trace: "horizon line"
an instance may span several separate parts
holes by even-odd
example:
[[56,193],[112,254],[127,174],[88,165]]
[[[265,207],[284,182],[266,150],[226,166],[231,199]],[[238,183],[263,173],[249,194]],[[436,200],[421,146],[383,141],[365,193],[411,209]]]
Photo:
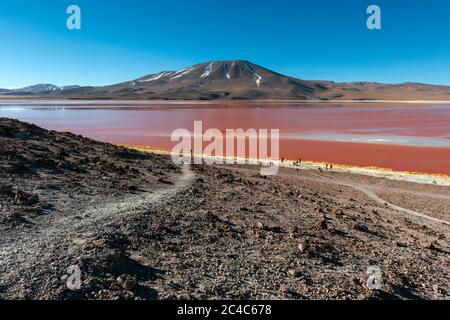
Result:
[[305,81],[318,81],[331,82],[339,84],[352,83],[370,83],[392,85],[397,85],[409,83],[413,84],[417,84],[439,86],[450,86],[450,83],[428,82],[410,80],[399,82],[390,82],[370,80],[346,80],[348,81],[326,79],[314,78],[306,78],[290,75],[283,73],[270,69],[246,59],[230,59],[228,60],[210,60],[208,61],[195,63],[182,68],[182,69],[167,70],[163,70],[152,73],[147,73],[137,78],[133,78],[116,82],[104,84],[81,84],[81,82],[76,82],[76,81],[66,84],[58,84],[51,82],[47,82],[45,81],[22,85],[6,86],[0,85],[0,89],[15,90],[24,88],[36,85],[42,85],[47,84],[54,85],[60,87],[77,85],[81,87],[102,87],[134,80],[146,76],[158,74],[164,72],[175,71],[179,70],[200,64],[215,62],[236,61],[241,61],[250,63],[273,72],[281,74],[281,75]]

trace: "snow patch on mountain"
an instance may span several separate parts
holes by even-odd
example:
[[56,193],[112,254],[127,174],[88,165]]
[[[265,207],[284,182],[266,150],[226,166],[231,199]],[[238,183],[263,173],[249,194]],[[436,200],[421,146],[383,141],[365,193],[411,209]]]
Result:
[[149,82],[158,80],[162,78],[171,74],[173,72],[162,72],[160,73],[155,75],[147,79],[140,80],[137,82]]
[[258,87],[262,85],[261,84],[262,77],[247,64],[244,65],[248,71],[252,73],[255,77],[256,84]]
[[224,66],[225,74],[226,78],[230,79],[231,77],[229,71],[228,64],[225,63]]
[[172,78],[169,79],[172,80],[173,80],[181,77],[195,70],[195,68],[194,67],[190,67],[178,71],[174,73]]
[[206,66],[204,73],[199,77],[203,78],[207,77],[211,74],[214,64],[214,62],[210,62],[212,63],[209,63],[207,67]]
[[80,87],[76,85],[68,86],[58,86],[51,84],[36,84],[38,85],[34,85],[26,87],[11,90],[12,92],[25,93],[39,93],[52,92],[61,91],[79,88]]

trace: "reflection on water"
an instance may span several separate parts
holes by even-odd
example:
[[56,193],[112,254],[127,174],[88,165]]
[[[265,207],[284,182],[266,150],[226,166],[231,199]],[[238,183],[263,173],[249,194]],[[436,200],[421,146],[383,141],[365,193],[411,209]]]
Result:
[[297,135],[283,135],[280,137],[287,139],[313,140],[324,141],[350,142],[357,143],[383,144],[394,145],[412,146],[433,147],[443,147],[450,148],[450,139],[447,137],[428,137],[392,135],[393,134],[374,134],[370,133],[366,134],[349,134],[320,132],[316,133],[308,133]]

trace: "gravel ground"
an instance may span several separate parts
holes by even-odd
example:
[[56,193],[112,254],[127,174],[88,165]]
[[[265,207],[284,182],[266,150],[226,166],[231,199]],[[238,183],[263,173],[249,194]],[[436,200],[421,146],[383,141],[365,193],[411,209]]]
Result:
[[[134,151],[98,142],[68,133],[49,132],[32,125],[2,118],[0,125],[0,298],[7,299],[404,299],[450,299],[449,224],[450,188],[394,181],[361,175],[282,168],[276,177],[259,176],[259,168],[250,166],[174,166],[167,157]],[[373,291],[367,287],[368,266],[378,266],[381,271],[381,288]],[[80,290],[70,290],[67,286],[68,266],[77,266],[81,271]]]

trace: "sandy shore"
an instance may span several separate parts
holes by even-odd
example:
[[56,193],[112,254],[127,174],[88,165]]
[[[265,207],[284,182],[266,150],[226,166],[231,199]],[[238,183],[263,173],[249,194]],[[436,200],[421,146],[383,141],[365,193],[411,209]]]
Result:
[[0,106],[19,106],[23,105],[46,106],[73,106],[77,107],[86,106],[114,106],[147,107],[165,105],[175,107],[178,105],[188,105],[192,104],[199,105],[221,105],[225,104],[244,105],[252,104],[259,105],[269,104],[267,105],[278,104],[282,105],[291,104],[311,104],[328,105],[352,104],[365,105],[385,107],[394,104],[397,106],[405,105],[409,106],[442,105],[450,105],[450,101],[444,100],[241,100],[243,101],[235,100],[166,100],[63,100],[53,99],[43,100],[38,98],[34,99],[23,99],[23,97],[16,97],[0,96]]
[[[297,164],[295,160],[285,159],[283,162],[279,161],[270,161],[245,158],[213,157],[194,154],[195,157],[203,157],[220,161],[234,160],[236,162],[240,160],[248,162],[259,162],[266,165],[270,162],[282,167],[300,170],[309,170],[314,169],[319,170],[326,170],[327,165],[333,165],[333,169],[328,171],[360,174],[369,176],[386,178],[392,180],[403,181],[424,184],[429,184],[443,186],[450,186],[450,176],[435,174],[428,174],[416,172],[398,171],[376,167],[364,167],[345,165],[327,162],[305,161],[303,160],[301,164]],[[165,149],[143,146],[121,145],[125,147],[147,152],[164,155],[171,155],[170,151]]]

